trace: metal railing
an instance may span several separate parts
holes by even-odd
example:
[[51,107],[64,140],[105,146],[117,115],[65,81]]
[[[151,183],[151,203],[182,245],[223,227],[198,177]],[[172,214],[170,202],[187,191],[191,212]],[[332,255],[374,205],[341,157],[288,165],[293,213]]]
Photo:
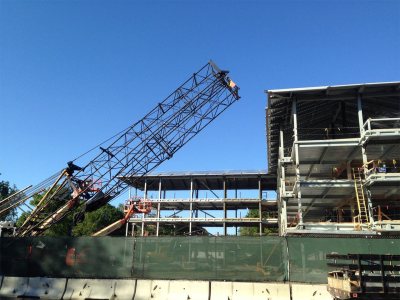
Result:
[[[150,218],[142,218],[139,216],[131,218],[129,222],[143,222],[141,221],[150,222],[173,222],[178,223],[182,222],[186,223],[187,222],[191,222],[195,223],[197,222],[204,223],[202,222],[213,223],[234,223],[238,222],[245,223],[256,223],[260,222],[260,218],[184,218],[178,217],[174,218],[172,217]],[[277,223],[277,217],[273,218],[262,218],[261,222],[273,223]]]
[[193,199],[187,198],[162,198],[158,199],[150,199],[151,202],[180,202],[226,202],[230,201],[237,202],[251,202],[268,201],[276,201],[276,199],[268,199],[262,198],[264,199],[256,198],[191,198]]
[[[394,127],[395,129],[396,127],[388,125],[386,125],[390,122],[399,122],[399,126],[396,128],[400,129],[400,118],[368,118],[366,122],[363,125],[363,130],[366,131],[378,130],[379,131],[393,131]],[[377,125],[379,122],[381,126],[386,126],[389,128],[381,128],[375,129],[374,130],[373,125]]]

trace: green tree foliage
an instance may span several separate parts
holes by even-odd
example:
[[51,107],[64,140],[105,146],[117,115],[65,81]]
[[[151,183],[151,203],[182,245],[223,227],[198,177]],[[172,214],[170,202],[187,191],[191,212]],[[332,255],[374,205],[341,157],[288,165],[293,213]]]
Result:
[[[0,181],[0,201],[6,198],[14,193],[18,191],[15,185],[11,185],[8,181]],[[0,217],[0,221],[15,221],[17,218],[17,213],[16,209],[11,209],[8,213]]]
[[[258,236],[259,234],[259,228],[257,227],[241,227],[239,230],[239,234],[242,236]],[[259,217],[259,213],[258,210],[254,209],[250,210],[249,210],[245,217],[248,218],[257,218]]]
[[18,218],[15,224],[16,227],[21,227],[25,221],[29,214],[25,212],[23,212]]
[[[43,236],[54,236],[52,237],[61,236],[69,236],[71,232],[73,225],[73,219],[71,215],[68,215],[68,216],[58,223],[52,226],[51,228],[44,232]],[[18,227],[22,226],[29,214],[25,212],[23,212],[20,216],[16,222],[16,227]]]
[[[56,224],[46,231],[44,233],[45,236],[69,236],[71,233],[73,225],[73,215],[67,215],[63,220]],[[67,202],[70,198],[70,192],[68,189],[62,188],[49,203],[45,210],[45,212],[55,211]],[[33,196],[30,202],[30,206],[37,206],[42,198],[44,197],[47,191],[47,190]],[[19,227],[24,223],[29,214],[25,212],[21,214],[16,223],[16,226]],[[59,187],[57,186],[53,188],[53,191]]]
[[72,230],[72,234],[75,236],[89,236],[119,219],[123,218],[123,213],[120,209],[108,204],[100,208],[93,212],[85,213],[85,217],[83,221],[75,226]]
[[[258,226],[256,227],[241,227],[239,230],[239,234],[242,236],[259,236],[259,228]],[[248,218],[259,218],[259,211],[256,209],[251,209],[253,210],[249,210],[245,217]],[[278,232],[278,228],[265,228],[264,227],[263,232],[264,235],[275,234]],[[267,216],[267,212],[263,212],[261,217],[266,218]]]
[[176,228],[173,226],[175,225],[161,224],[159,228],[159,235],[164,236],[171,236],[176,235]]
[[[66,215],[61,221],[54,225],[44,232],[44,236],[86,236],[90,235],[123,217],[123,206],[118,208],[112,206],[108,204],[93,212],[85,213],[84,220],[80,223],[74,225],[73,220],[74,216],[71,214]],[[48,212],[53,212],[64,205],[71,197],[70,189],[62,188],[51,200],[45,209]],[[37,206],[46,194],[47,190],[37,194],[35,194],[30,202],[31,206]],[[16,226],[19,227],[24,223],[29,214],[23,212],[16,222]],[[53,188],[53,192],[60,187],[57,186]]]

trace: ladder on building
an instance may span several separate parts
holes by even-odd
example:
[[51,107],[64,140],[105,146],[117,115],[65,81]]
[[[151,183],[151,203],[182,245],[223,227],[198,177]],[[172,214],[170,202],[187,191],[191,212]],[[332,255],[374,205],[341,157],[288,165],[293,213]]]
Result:
[[353,175],[355,190],[356,197],[358,209],[358,215],[354,217],[355,228],[356,227],[360,228],[361,223],[362,224],[368,224],[369,222],[369,218],[366,203],[364,189],[363,181],[362,177],[363,173],[363,169],[362,168],[358,168],[354,169],[353,167]]

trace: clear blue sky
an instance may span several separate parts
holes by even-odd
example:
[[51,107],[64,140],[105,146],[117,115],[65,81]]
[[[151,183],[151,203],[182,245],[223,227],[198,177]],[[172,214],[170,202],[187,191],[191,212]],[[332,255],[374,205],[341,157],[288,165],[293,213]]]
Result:
[[140,118],[212,57],[222,68],[231,70],[231,76],[241,88],[242,99],[161,167],[158,171],[257,169],[266,169],[267,165],[265,121],[266,89],[400,80],[400,1],[114,1],[12,1],[0,0],[0,128],[1,132],[0,153],[0,180],[8,180],[21,188],[29,184],[35,184],[64,167],[67,162]]

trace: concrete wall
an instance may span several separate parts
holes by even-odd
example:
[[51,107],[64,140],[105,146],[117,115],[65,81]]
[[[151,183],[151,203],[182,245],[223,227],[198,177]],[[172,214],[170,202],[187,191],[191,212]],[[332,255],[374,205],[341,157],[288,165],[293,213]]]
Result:
[[325,285],[315,285],[279,283],[232,282],[206,281],[163,280],[119,279],[89,279],[43,278],[37,277],[33,278],[23,277],[0,277],[0,299],[9,298],[26,298],[30,297],[42,299],[55,299],[83,300],[87,299],[134,300],[238,300],[244,299],[249,300],[327,300],[333,299],[327,291]]

